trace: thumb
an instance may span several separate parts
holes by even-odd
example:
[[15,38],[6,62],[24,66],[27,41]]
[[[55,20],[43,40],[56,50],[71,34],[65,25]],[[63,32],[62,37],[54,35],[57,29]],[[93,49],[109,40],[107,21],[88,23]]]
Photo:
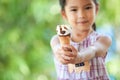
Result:
[[72,51],[71,47],[66,45],[66,46],[61,47],[63,48],[63,50],[72,52]]
[[71,45],[70,48],[71,49],[73,50],[71,51],[76,51],[77,52],[76,48]]

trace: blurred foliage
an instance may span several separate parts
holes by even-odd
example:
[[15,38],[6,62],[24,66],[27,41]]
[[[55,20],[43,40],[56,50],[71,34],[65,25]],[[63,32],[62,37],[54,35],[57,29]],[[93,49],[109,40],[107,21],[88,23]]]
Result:
[[[55,71],[52,52],[49,44],[50,42],[51,37],[55,34],[55,26],[58,24],[64,23],[60,15],[60,9],[59,4],[57,0],[51,0],[53,1],[47,0],[0,0],[0,80],[55,80],[56,76]],[[120,14],[119,16],[120,11],[118,8],[120,4],[120,0],[100,0],[101,6],[99,15],[97,21],[98,25],[100,25],[106,23],[106,22],[116,26],[116,27],[120,25],[120,18],[119,20]],[[120,78],[116,72],[113,72],[110,67],[110,63],[108,69],[110,69],[109,74],[113,73],[117,80],[119,80]],[[113,6],[110,5],[112,4]]]
[[120,1],[118,0],[99,0],[100,2],[100,8],[98,9],[100,9],[99,13],[97,17],[97,21],[98,25],[106,24],[106,23],[116,26],[114,27],[119,27],[120,25],[120,18],[119,20],[120,16],[119,14],[120,14],[119,4],[120,6]]

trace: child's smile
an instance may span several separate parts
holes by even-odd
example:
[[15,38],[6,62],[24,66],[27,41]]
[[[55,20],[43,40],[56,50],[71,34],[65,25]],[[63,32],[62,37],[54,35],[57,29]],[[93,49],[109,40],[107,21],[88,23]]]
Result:
[[81,21],[77,21],[77,25],[83,26],[88,23],[88,20],[85,20]]

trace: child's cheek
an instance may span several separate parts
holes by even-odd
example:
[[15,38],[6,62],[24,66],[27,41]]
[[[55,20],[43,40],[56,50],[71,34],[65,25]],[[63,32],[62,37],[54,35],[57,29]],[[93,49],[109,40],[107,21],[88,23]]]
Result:
[[69,19],[71,22],[75,22],[76,21],[76,17],[72,15],[71,16],[70,14]]

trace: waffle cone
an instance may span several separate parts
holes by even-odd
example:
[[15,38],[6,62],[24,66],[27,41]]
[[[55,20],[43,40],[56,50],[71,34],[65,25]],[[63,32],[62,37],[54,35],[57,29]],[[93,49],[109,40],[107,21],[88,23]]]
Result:
[[59,36],[59,39],[61,46],[66,44],[70,44],[70,36]]

